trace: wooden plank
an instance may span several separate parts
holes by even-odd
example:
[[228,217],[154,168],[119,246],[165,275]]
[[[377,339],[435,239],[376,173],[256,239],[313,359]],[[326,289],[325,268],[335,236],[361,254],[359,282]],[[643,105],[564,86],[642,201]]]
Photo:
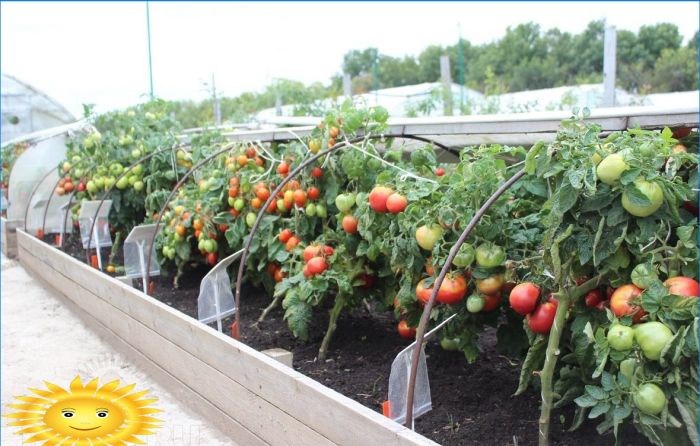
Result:
[[2,252],[6,257],[11,258],[15,258],[17,255],[17,238],[15,229],[16,225],[12,223],[8,222],[7,218],[1,217],[0,220],[0,232],[1,246]]
[[[135,318],[151,329],[263,398],[272,404],[281,408],[310,427],[337,443],[347,445],[372,443],[392,445],[415,444],[436,444],[421,436],[419,441],[412,435],[404,435],[408,429],[349,399],[305,376],[287,368],[247,346],[228,337],[125,285],[22,233],[20,239],[22,244],[53,268],[89,289],[92,293]],[[327,419],[335,419],[343,422],[327,423]]]
[[68,278],[49,269],[29,252],[21,248],[22,262],[36,275],[51,283],[61,293],[100,322],[110,328],[112,332],[134,347],[161,367],[178,377],[182,382],[258,436],[273,445],[283,445],[302,446],[308,445],[333,446],[332,442],[278,408],[270,404],[239,384],[211,367],[126,314],[120,311]]
[[[87,312],[62,294],[57,293],[58,298],[62,304],[79,317],[87,326],[116,351],[122,354],[133,364],[165,388],[179,401],[186,402],[188,408],[193,410],[238,444],[242,446],[268,446],[269,444],[251,432],[237,421],[221,410],[167,371],[152,361]],[[54,287],[32,269],[36,279],[50,289]]]

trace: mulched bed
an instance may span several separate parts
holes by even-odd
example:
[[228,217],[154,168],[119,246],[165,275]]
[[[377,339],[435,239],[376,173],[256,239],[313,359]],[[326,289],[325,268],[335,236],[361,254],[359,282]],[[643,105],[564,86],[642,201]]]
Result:
[[[495,349],[496,337],[494,329],[488,329],[480,337],[481,357],[474,363],[468,365],[460,353],[443,351],[435,340],[426,346],[433,410],[416,420],[415,430],[436,442],[446,445],[536,445],[540,395],[534,388],[517,397],[512,396],[518,384],[519,361],[502,356]],[[393,359],[408,343],[396,334],[394,317],[391,312],[369,312],[364,307],[341,315],[326,361],[317,361],[316,356],[328,322],[328,308],[318,309],[310,331],[310,342],[303,343],[294,338],[283,319],[283,310],[278,306],[259,326],[254,323],[271,300],[263,290],[244,285],[241,306],[241,333],[243,342],[258,350],[276,347],[292,351],[296,370],[376,411],[380,411],[381,404],[387,397],[388,380]],[[207,270],[191,271],[179,279],[179,289],[173,289],[171,277],[154,277],[154,297],[172,307],[192,317],[197,318],[197,298],[201,279]],[[567,432],[574,413],[570,410],[552,412],[551,443],[559,446],[594,445],[614,445],[613,435],[599,436],[595,429],[598,419],[587,423],[575,432]],[[620,445],[641,446],[651,444],[642,436],[631,429],[620,433]],[[85,256],[74,237],[68,237],[65,245],[68,252],[84,262]],[[228,334],[232,319],[224,320],[224,332]]]

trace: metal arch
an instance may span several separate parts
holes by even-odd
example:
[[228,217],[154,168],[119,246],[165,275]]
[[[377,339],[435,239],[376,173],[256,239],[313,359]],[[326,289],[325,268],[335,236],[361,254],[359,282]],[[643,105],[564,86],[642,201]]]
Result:
[[[155,238],[157,237],[164,212],[177,191],[194,172],[214,158],[230,150],[240,143],[237,142],[226,144],[223,148],[210,155],[192,167],[176,184],[171,191],[162,207],[158,213],[158,217],[155,226],[153,236],[150,242],[151,247],[155,246]],[[152,260],[152,254],[154,250],[150,248],[148,255],[146,265],[150,265]],[[146,279],[150,282],[150,268],[146,268]],[[144,290],[144,293],[148,294],[148,290]]]
[[472,231],[486,212],[495,202],[499,197],[522,177],[526,174],[525,169],[519,171],[499,187],[489,199],[484,203],[471,220],[453,247],[451,248],[450,253],[433,286],[429,301],[425,305],[417,330],[409,377],[408,386],[405,427],[412,428],[413,414],[413,404],[418,364],[421,350],[430,314],[435,303],[438,291],[452,264],[453,260],[457,254],[459,249]]
[[[97,218],[96,218],[104,202],[108,196],[110,196],[118,181],[127,175],[133,168],[141,163],[150,159],[156,155],[168,151],[174,151],[183,147],[187,147],[191,145],[190,143],[184,143],[161,149],[146,155],[134,162],[121,173],[115,180],[114,184],[109,189],[105,191],[101,198],[92,220],[89,234],[93,234]],[[92,236],[89,236],[86,251],[86,262],[90,265],[90,258],[89,254]]]
[[[45,207],[43,216],[42,221],[42,231],[45,231],[45,224],[48,211],[50,204],[54,194],[50,194]],[[52,190],[55,190],[62,178],[60,174],[59,177]],[[88,162],[93,160],[92,156],[80,161]],[[71,166],[68,172],[73,172],[71,171],[78,166]],[[71,200],[76,191],[75,189],[71,194]]]
[[[287,184],[307,167],[317,160],[326,156],[350,144],[368,139],[375,139],[387,137],[386,135],[369,135],[354,138],[348,141],[343,141],[324,151],[318,153],[303,162],[286,176],[270,195],[265,204],[261,206],[255,221],[250,231],[241,256],[236,282],[236,286],[235,303],[237,310],[235,314],[235,323],[237,324],[240,334],[240,296],[242,279],[245,268],[245,262],[254,236],[262,220],[264,214],[272,202],[277,199],[277,195],[282,189]],[[419,137],[412,135],[387,136],[393,138],[399,138],[412,139],[434,143],[426,138]]]

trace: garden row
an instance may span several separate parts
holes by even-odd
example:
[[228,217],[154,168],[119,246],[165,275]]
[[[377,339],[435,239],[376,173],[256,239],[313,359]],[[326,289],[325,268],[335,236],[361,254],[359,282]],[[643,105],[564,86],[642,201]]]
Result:
[[[281,305],[291,333],[302,340],[308,338],[309,326],[322,307],[331,307],[329,324],[317,356],[325,359],[340,314],[355,307],[394,308],[399,335],[412,338],[441,269],[453,253],[449,272],[436,291],[438,305],[428,314],[431,327],[456,314],[440,333],[442,348],[462,351],[467,362],[479,360],[478,336],[487,327],[497,327],[499,352],[523,360],[518,395],[532,385],[542,387],[540,442],[547,445],[551,408],[575,406],[574,429],[588,419],[598,419],[598,431],[617,433],[623,423],[631,423],[654,444],[697,444],[698,375],[697,190],[697,135],[684,129],[656,131],[633,129],[601,136],[600,128],[577,116],[563,122],[554,142],[525,149],[495,145],[462,149],[457,164],[439,164],[431,143],[403,151],[402,138],[382,138],[388,116],[382,108],[357,109],[347,105],[327,115],[310,136],[285,143],[229,143],[216,132],[202,132],[185,145],[178,143],[179,125],[164,114],[158,101],[93,119],[98,132],[70,139],[67,159],[59,168],[63,177],[55,193],[76,195],[75,216],[83,199],[101,199],[109,191],[115,255],[123,237],[137,224],[160,222],[155,252],[162,269],[171,271],[176,285],[181,275],[200,264],[212,265],[249,244],[244,277],[269,291],[271,309]],[[463,245],[456,242],[469,221],[505,181],[520,176],[488,209]],[[108,273],[120,267],[108,264]]]

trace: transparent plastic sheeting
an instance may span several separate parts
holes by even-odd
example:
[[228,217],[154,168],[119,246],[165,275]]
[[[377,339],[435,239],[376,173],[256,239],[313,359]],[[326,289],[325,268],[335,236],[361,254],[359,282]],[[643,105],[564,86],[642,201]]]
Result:
[[[61,161],[65,159],[66,150],[64,134],[40,142],[28,148],[16,161],[10,174],[7,216],[7,220],[24,222],[29,196],[40,179],[49,171],[58,167]],[[54,191],[50,188],[58,181],[58,175],[51,175],[46,181],[47,186],[35,194],[37,201],[48,199],[48,195]],[[43,219],[43,209],[41,215]]]
[[236,310],[234,297],[232,291],[232,285],[226,268],[243,254],[241,250],[224,259],[220,262],[202,279],[198,301],[198,320],[203,323],[207,324],[216,321],[218,330],[222,332],[222,320],[234,314]]
[[98,247],[100,248],[113,246],[109,226],[108,217],[112,202],[111,200],[105,200],[99,210],[99,214],[97,214],[97,221],[91,234],[92,223],[99,205],[101,201],[88,201],[84,200],[81,204],[79,219],[80,234],[83,248],[87,249],[89,243],[91,249]]
[[[35,234],[37,230],[42,228],[43,224],[45,234],[60,233],[72,233],[72,215],[70,211],[66,212],[66,208],[69,204],[70,196],[69,192],[62,196],[54,195],[47,210],[46,206],[58,180],[58,173],[51,173],[40,185],[32,198],[26,218],[27,231],[31,234]],[[44,215],[46,211],[46,220],[44,224]]]
[[[389,415],[391,419],[401,424],[405,423],[406,419],[406,410],[408,386],[412,358],[414,349],[412,345],[400,352],[392,363],[389,381],[388,395],[390,411]],[[413,406],[413,416],[414,420],[432,409],[431,394],[424,348],[421,349],[416,378]]]
[[160,274],[160,270],[155,251],[155,247],[150,244],[155,230],[155,224],[135,226],[125,240],[123,246],[125,275],[130,278],[145,278],[146,274],[146,263],[149,256],[149,251],[151,251],[151,258],[149,276],[156,276]]

